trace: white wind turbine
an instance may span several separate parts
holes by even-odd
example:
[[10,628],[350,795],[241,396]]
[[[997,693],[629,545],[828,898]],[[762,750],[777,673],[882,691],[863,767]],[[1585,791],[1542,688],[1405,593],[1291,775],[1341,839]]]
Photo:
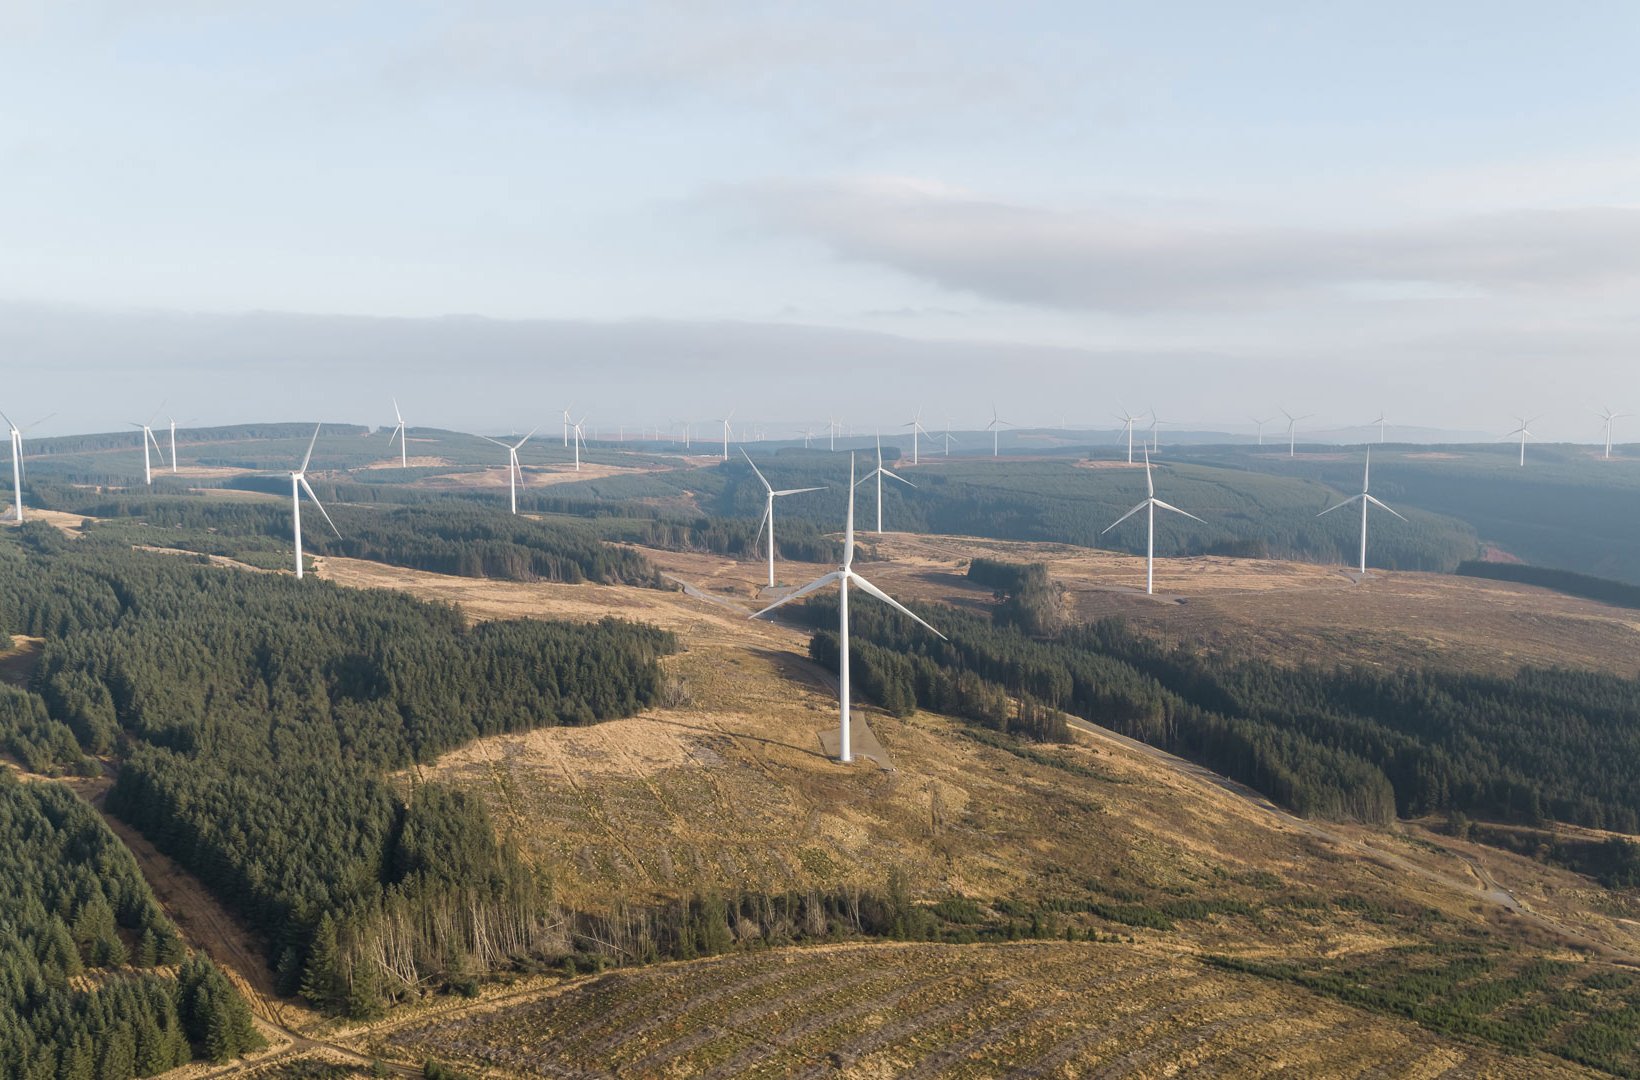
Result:
[[[176,436],[178,423],[173,416],[169,420],[169,437],[172,473],[176,474],[178,470]],[[186,423],[194,423],[193,417]]]
[[1535,437],[1528,429],[1528,425],[1537,418],[1531,418],[1517,417],[1520,426],[1500,438],[1509,439],[1518,435],[1520,439],[1520,452],[1519,463],[1520,467],[1524,467],[1524,457],[1527,438]]
[[[568,448],[571,423],[571,410],[567,407],[562,410],[563,440],[563,445]],[[685,428],[685,445],[687,448],[687,428]]]
[[993,404],[993,418],[986,426],[986,430],[990,430],[993,434],[993,457],[999,456],[999,435],[1001,426],[1016,426],[1011,423],[1000,419],[995,406]]
[[875,478],[876,482],[876,530],[877,534],[882,534],[882,477],[887,476],[915,489],[915,484],[883,467],[880,440],[878,436],[877,443],[877,466],[872,472],[859,479],[858,483],[864,483]]
[[911,618],[944,641],[944,636],[925,621],[852,570],[854,551],[854,461],[851,453],[851,470],[846,524],[844,560],[840,568],[804,585],[768,607],[749,617],[758,618],[784,605],[835,582],[839,584],[839,695],[840,717],[839,760],[844,763],[852,762],[850,731],[850,680],[848,590],[850,582]]
[[730,422],[735,411],[731,409],[726,416],[718,420],[722,426],[722,447],[721,460],[727,461],[729,456],[728,451],[732,430]]
[[1288,421],[1289,449],[1289,457],[1296,457],[1296,425],[1299,421],[1311,418],[1311,414],[1296,416],[1288,412],[1284,408],[1280,410]]
[[575,471],[581,471],[581,450],[586,444],[583,426],[587,417],[583,416],[580,421],[573,423],[571,427],[574,449],[574,465]]
[[1380,437],[1379,442],[1381,446],[1385,441],[1385,431],[1386,419],[1385,415],[1381,410],[1380,416],[1370,423],[1369,426],[1374,425],[1378,426]]
[[829,451],[835,451],[835,441],[837,433],[841,426],[841,420],[837,418],[828,418],[829,440]]
[[140,429],[143,433],[142,444],[144,452],[145,466],[145,482],[148,486],[152,486],[152,456],[150,452],[150,445],[154,451],[159,452],[162,465],[164,461],[164,452],[152,430],[150,423],[144,423],[130,422],[132,426]]
[[766,524],[768,531],[768,584],[772,589],[775,585],[775,568],[774,506],[776,498],[802,493],[814,492],[823,489],[819,487],[774,490],[743,448],[743,455],[766,490],[766,503],[765,512],[760,523],[758,536],[760,537]]
[[1260,419],[1256,417],[1249,417],[1256,424],[1256,431],[1257,445],[1263,446],[1262,435],[1262,428],[1269,423],[1273,422],[1274,418],[1264,419]]
[[511,514],[518,514],[517,503],[517,491],[524,481],[518,453],[522,446],[539,430],[538,426],[515,444],[509,444],[480,434],[480,438],[506,449],[509,455],[507,467],[509,480]]
[[1367,524],[1369,504],[1378,506],[1404,521],[1407,520],[1396,511],[1369,493],[1370,467],[1370,448],[1369,446],[1363,478],[1363,489],[1361,493],[1324,510],[1316,516],[1322,516],[1358,500],[1361,502],[1361,524],[1359,570],[1362,575],[1366,574]]
[[395,437],[401,442],[401,467],[407,468],[407,427],[395,398],[392,399],[397,424],[389,441],[389,450]]
[[1147,510],[1147,594],[1153,594],[1154,568],[1154,533],[1155,511],[1157,507],[1177,513],[1203,523],[1200,518],[1160,500],[1155,497],[1150,461],[1148,451],[1145,456],[1147,491],[1147,498],[1100,533],[1101,537],[1141,510]]
[[[1124,409],[1122,414],[1115,417],[1123,423],[1127,444],[1127,456],[1128,464],[1133,464],[1133,441],[1132,437],[1134,424],[1140,418],[1129,413]],[[1118,442],[1124,435],[1118,434]]]
[[1600,414],[1604,428],[1604,458],[1609,459],[1611,455],[1613,423],[1616,419],[1625,418],[1633,414],[1615,413],[1608,408]]
[[913,439],[913,466],[920,463],[918,434],[929,434],[920,422],[923,408],[919,407],[912,420],[906,424],[902,425],[911,428]]
[[306,479],[306,474],[321,426],[317,425],[301,467],[290,474],[292,483],[294,544],[296,577],[300,580],[304,574],[300,503],[300,492],[305,491],[319,509],[327,522],[340,539],[340,534]]
[[943,444],[942,455],[948,458],[951,445],[953,442],[957,441],[950,431],[946,429],[939,437]]
[[1161,420],[1154,410],[1150,409],[1151,421],[1149,425],[1150,439],[1150,453],[1154,454],[1159,452],[1158,430],[1161,425],[1169,422]]

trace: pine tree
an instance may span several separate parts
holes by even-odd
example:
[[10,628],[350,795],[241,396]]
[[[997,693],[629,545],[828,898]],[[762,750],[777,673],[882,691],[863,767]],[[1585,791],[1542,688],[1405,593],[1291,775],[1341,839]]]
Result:
[[318,1008],[329,1009],[341,1003],[344,997],[340,969],[340,960],[336,925],[330,913],[326,912],[321,917],[313,936],[301,986],[301,995]]

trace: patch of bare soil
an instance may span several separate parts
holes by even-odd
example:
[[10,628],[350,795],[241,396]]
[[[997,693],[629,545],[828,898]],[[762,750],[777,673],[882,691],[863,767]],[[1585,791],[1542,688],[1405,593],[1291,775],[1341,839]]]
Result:
[[0,682],[26,688],[39,661],[45,639],[20,635],[11,635],[8,649],[0,650]]

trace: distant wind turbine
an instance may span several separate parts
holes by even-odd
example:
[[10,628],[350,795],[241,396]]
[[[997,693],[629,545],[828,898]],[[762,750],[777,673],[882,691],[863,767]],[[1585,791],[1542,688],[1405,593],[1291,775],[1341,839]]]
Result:
[[729,456],[728,452],[732,431],[730,422],[734,414],[734,410],[732,408],[727,415],[719,421],[722,426],[722,449],[721,460],[727,461]]
[[508,462],[507,466],[509,481],[511,514],[518,514],[517,503],[517,491],[524,481],[518,452],[540,427],[533,429],[515,444],[509,444],[480,434],[481,439],[502,447],[508,451]]
[[986,425],[986,429],[991,431],[993,435],[993,457],[999,456],[999,435],[1001,426],[1016,426],[999,418],[995,405],[993,405],[993,419]]
[[1133,464],[1133,440],[1132,436],[1134,425],[1140,417],[1132,415],[1124,409],[1116,418],[1124,424],[1123,434],[1119,434],[1117,441],[1121,440],[1124,433],[1127,441],[1127,456],[1128,464]]
[[957,441],[950,431],[946,429],[939,437],[943,444],[942,455],[948,457],[949,455],[950,447],[953,442]]
[[1361,502],[1361,524],[1359,569],[1362,574],[1366,574],[1367,524],[1369,504],[1378,506],[1404,521],[1407,520],[1396,511],[1369,493],[1370,467],[1370,448],[1369,446],[1363,476],[1363,491],[1359,494],[1343,501],[1322,511],[1317,517],[1322,516],[1358,500]]
[[392,398],[397,424],[389,442],[389,450],[393,441],[395,437],[401,442],[401,467],[407,468],[407,429],[395,397]]
[[839,762],[848,763],[853,761],[850,733],[850,678],[848,592],[850,582],[914,620],[944,641],[944,635],[851,569],[854,556],[854,461],[852,453],[845,537],[844,560],[840,568],[808,583],[750,617],[757,618],[766,615],[780,607],[835,582],[839,585],[839,701],[840,719]]
[[[570,408],[566,407],[561,410],[563,438],[562,438],[563,446],[568,447],[571,422],[571,412]],[[685,444],[687,448],[687,427],[685,430]]]
[[[171,460],[171,471],[175,475],[178,470],[176,436],[178,423],[173,416],[169,420],[169,437]],[[193,423],[195,419],[191,418],[187,423]]]
[[14,479],[14,499],[15,519],[18,524],[22,524],[24,520],[24,506],[21,486],[26,473],[26,468],[23,463],[23,433],[36,427],[55,414],[51,414],[24,427],[20,428],[1,412],[0,417],[9,428]]
[[876,530],[877,534],[882,534],[882,477],[887,476],[915,489],[915,484],[883,467],[880,440],[880,436],[877,440],[877,467],[870,473],[860,479],[857,483],[864,483],[875,478],[876,482]]
[[1289,413],[1283,407],[1281,411],[1288,421],[1289,449],[1289,457],[1296,457],[1296,425],[1299,421],[1311,418],[1311,414],[1296,416]]
[[1149,427],[1151,442],[1150,453],[1154,454],[1159,452],[1158,431],[1160,425],[1168,422],[1160,419],[1153,408],[1150,410],[1151,420]]
[[829,438],[829,449],[835,452],[835,441],[837,433],[841,426],[841,420],[837,418],[828,418]]
[[292,484],[294,545],[296,578],[300,580],[304,574],[301,522],[300,497],[302,491],[306,491],[339,539],[340,534],[306,479],[306,473],[320,429],[320,425],[316,425],[314,434],[300,468],[290,474]]
[[1536,418],[1517,417],[1520,426],[1500,438],[1505,439],[1511,439],[1518,435],[1520,439],[1520,447],[1519,466],[1524,468],[1524,457],[1527,438],[1536,438],[1528,429],[1529,423],[1534,422]]
[[1613,424],[1616,419],[1625,418],[1633,414],[1615,413],[1608,408],[1600,414],[1604,428],[1604,456],[1607,460],[1611,457],[1612,437]]
[[911,428],[913,439],[913,465],[919,464],[919,446],[918,437],[919,433],[928,434],[926,430],[921,423],[922,408],[919,407],[912,420],[903,426]]
[[1273,421],[1276,418],[1260,419],[1256,417],[1250,417],[1256,426],[1256,431],[1257,445],[1263,446],[1262,435],[1262,428]]
[[586,440],[584,434],[584,424],[587,416],[583,416],[580,420],[571,425],[572,444],[574,448],[574,471],[581,471],[581,449],[586,446]]
[[142,441],[145,463],[145,482],[148,486],[152,486],[152,465],[150,449],[159,452],[162,465],[164,461],[164,452],[152,430],[151,423],[144,423],[130,422],[131,426],[141,429],[143,436]]
[[1385,441],[1385,429],[1386,419],[1385,414],[1381,411],[1379,417],[1370,423],[1379,427],[1380,440],[1379,440],[1381,446]]
[[776,498],[802,493],[814,492],[823,489],[819,487],[774,490],[743,448],[743,455],[766,490],[766,507],[759,529],[759,537],[766,525],[768,532],[768,584],[771,588],[775,586],[775,558],[774,507]]
[[1145,459],[1147,490],[1147,498],[1125,514],[1100,534],[1102,536],[1115,528],[1141,510],[1147,510],[1147,594],[1153,594],[1154,568],[1154,533],[1155,511],[1157,507],[1177,513],[1203,523],[1200,518],[1160,500],[1155,497],[1151,467],[1148,452]]

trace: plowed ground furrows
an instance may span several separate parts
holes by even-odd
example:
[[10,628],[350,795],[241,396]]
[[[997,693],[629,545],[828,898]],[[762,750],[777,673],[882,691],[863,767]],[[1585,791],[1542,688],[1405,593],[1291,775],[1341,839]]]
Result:
[[564,987],[534,1001],[402,1029],[389,1040],[395,1050],[520,1075],[563,1077],[818,1077],[836,1074],[907,1077],[1152,1077],[1180,1069],[1187,1075],[1360,1076],[1461,1076],[1489,1057],[1402,1023],[1204,967],[1189,958],[1126,946],[1038,942],[980,945],[867,944],[780,950],[619,972]]

